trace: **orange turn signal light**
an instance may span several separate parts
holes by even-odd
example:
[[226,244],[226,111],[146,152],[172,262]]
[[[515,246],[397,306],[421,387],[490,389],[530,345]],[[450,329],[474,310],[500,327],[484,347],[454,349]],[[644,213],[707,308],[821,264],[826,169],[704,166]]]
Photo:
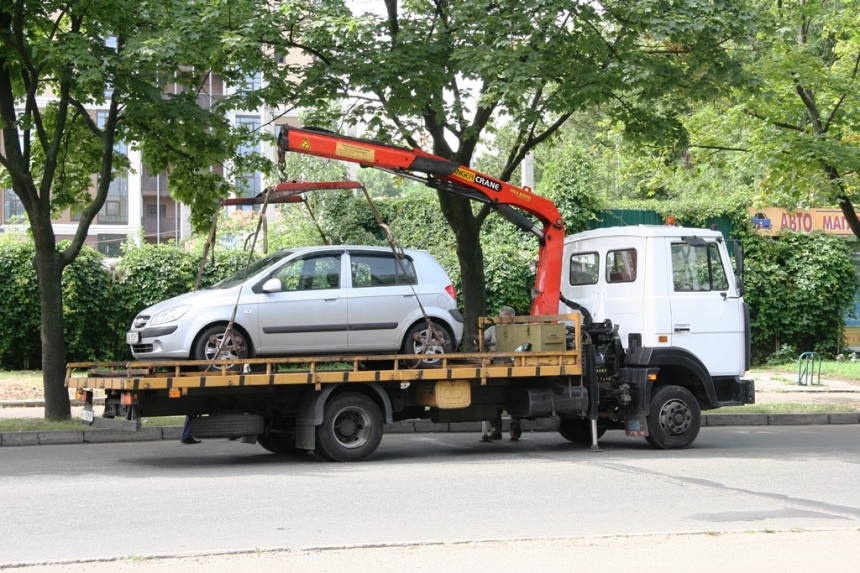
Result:
[[666,335],[659,335],[658,338],[658,342],[659,342],[663,343],[668,342],[668,336]]
[[138,400],[138,397],[136,393],[122,393],[120,399],[120,405],[130,405],[137,404]]
[[180,398],[181,396],[181,390],[176,388],[172,388],[170,389],[169,390],[169,398]]

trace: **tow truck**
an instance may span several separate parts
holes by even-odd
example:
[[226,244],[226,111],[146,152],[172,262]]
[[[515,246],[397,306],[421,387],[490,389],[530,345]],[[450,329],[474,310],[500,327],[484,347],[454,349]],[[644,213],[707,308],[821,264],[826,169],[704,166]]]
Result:
[[[294,357],[240,360],[69,364],[66,382],[86,404],[82,420],[95,426],[139,430],[142,417],[189,415],[195,436],[241,439],[282,455],[312,451],[332,461],[354,461],[368,458],[380,444],[386,422],[425,418],[438,423],[494,420],[503,410],[515,419],[528,419],[557,430],[566,439],[599,450],[598,438],[610,428],[644,438],[655,448],[684,448],[693,443],[699,432],[702,410],[755,402],[753,382],[741,378],[749,367],[749,317],[743,294],[741,249],[735,244],[735,274],[723,236],[718,231],[662,226],[596,230],[565,238],[563,220],[554,204],[526,187],[519,187],[423,151],[316,129],[283,126],[278,141],[279,158],[292,151],[350,162],[418,180],[434,189],[488,204],[507,220],[538,237],[539,252],[531,313],[504,324],[488,316],[479,319],[479,335],[468,352],[445,354],[431,367],[409,367],[421,363],[418,355]],[[281,183],[268,188],[258,203],[301,193],[301,185]],[[93,389],[105,390],[104,415],[92,414]],[[481,333],[494,325],[497,348],[488,352]],[[89,369],[87,377],[72,377],[72,370]]]

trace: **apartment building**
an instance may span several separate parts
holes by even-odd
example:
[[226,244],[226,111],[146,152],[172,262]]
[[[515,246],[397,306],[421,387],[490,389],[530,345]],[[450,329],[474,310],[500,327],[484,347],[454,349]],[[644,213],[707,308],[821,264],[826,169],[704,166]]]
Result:
[[[105,204],[91,226],[86,241],[88,245],[106,255],[113,256],[120,254],[121,245],[128,239],[156,244],[172,240],[179,241],[188,237],[191,232],[188,207],[174,200],[169,194],[169,173],[154,173],[143,163],[141,150],[135,147],[133,142],[121,142],[116,149],[128,157],[132,168],[127,177],[118,178],[112,182]],[[286,114],[280,109],[262,108],[256,110],[231,112],[228,117],[234,125],[243,125],[254,130],[262,129],[276,134],[281,124],[298,122],[295,114]],[[207,74],[202,80],[202,87],[199,91],[198,104],[207,109],[218,99],[236,90],[260,88],[260,74],[247,78],[243,85],[229,86],[216,74]],[[20,227],[26,224],[23,206],[12,189],[0,189],[3,197],[0,203],[0,233],[11,227]],[[241,174],[235,182],[238,196],[255,196],[266,187],[260,172]],[[75,212],[67,211],[54,221],[54,229],[58,240],[72,238],[77,228],[77,220]],[[274,160],[276,151],[268,144],[262,144],[256,148],[249,147],[239,151],[244,153],[259,152]],[[92,108],[91,112],[98,123],[102,123],[106,108]],[[210,168],[222,174],[225,166],[217,165]],[[183,86],[173,85],[168,89],[181,90]],[[46,97],[41,103],[46,105],[51,99]]]

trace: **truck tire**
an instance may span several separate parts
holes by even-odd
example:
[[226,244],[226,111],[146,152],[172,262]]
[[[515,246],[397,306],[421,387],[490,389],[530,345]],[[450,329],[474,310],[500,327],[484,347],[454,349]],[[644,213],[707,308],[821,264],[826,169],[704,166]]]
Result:
[[[560,418],[559,423],[558,432],[562,437],[571,442],[578,444],[592,444],[591,429],[591,425],[590,420],[586,419],[585,420],[568,418]],[[606,428],[598,427],[597,432],[598,439],[606,432]]]
[[323,457],[332,461],[342,462],[363,460],[374,452],[382,440],[383,420],[379,408],[369,397],[356,392],[345,392],[331,397],[325,404],[322,424],[316,427],[316,452]]
[[[212,360],[224,335],[226,327],[222,325],[213,325],[203,330],[197,339],[192,350],[192,356],[194,360]],[[243,334],[234,328],[229,339],[222,349],[218,361],[229,361],[240,360],[249,358],[250,354],[248,343]],[[229,366],[228,371],[238,370],[238,366]],[[206,370],[208,366],[202,366],[199,370]]]
[[402,347],[402,354],[425,354],[431,356],[420,361],[412,360],[404,361],[408,367],[432,367],[440,362],[438,358],[431,357],[439,354],[450,353],[453,349],[452,336],[445,326],[435,321],[433,322],[435,329],[443,339],[428,342],[429,330],[426,322],[422,321],[412,326],[405,335]]
[[654,447],[660,449],[676,449],[688,447],[696,438],[700,430],[701,418],[701,412],[697,400],[686,388],[674,385],[661,386],[652,394],[648,423],[649,436],[645,439]]

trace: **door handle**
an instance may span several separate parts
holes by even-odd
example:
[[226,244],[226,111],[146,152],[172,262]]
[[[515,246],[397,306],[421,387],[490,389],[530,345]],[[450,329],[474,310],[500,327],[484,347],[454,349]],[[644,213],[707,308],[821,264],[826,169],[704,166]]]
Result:
[[336,298],[326,298],[325,297],[324,302],[329,303],[334,303],[338,301],[339,299],[339,297],[334,297]]
[[679,333],[690,332],[690,327],[687,325],[677,325],[674,327],[674,331]]

